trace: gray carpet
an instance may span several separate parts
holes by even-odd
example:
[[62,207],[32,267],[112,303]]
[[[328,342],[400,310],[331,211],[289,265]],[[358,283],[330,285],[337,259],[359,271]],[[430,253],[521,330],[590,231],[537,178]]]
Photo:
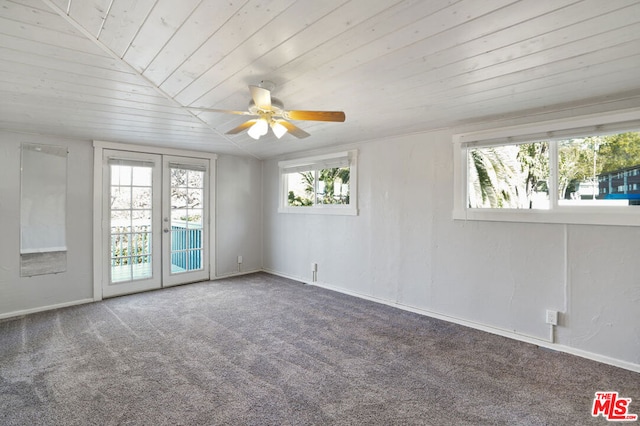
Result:
[[487,424],[604,425],[607,420],[591,417],[590,410],[595,390],[613,390],[633,399],[630,412],[640,414],[640,374],[563,354],[262,273],[236,278],[184,286],[107,300],[103,302],[36,314],[0,323],[0,425],[369,425],[480,425]]

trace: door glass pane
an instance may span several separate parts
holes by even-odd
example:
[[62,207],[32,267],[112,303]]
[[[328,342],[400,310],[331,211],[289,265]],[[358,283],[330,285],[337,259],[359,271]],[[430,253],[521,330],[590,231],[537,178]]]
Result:
[[204,182],[205,172],[201,170],[193,170],[176,166],[170,168],[171,177],[170,181],[171,209],[171,274],[200,270],[204,268],[202,259],[203,253],[203,231]]
[[129,209],[131,205],[131,188],[129,187],[120,186],[112,185],[111,194],[111,206],[112,210],[122,210]]
[[131,204],[134,209],[151,209],[151,198],[152,194],[151,187],[133,187],[132,190],[132,199]]
[[111,165],[111,185],[118,185],[129,186],[131,183],[131,167],[122,165]]
[[203,190],[201,189],[189,189],[187,192],[187,201],[189,208],[202,208]]
[[151,214],[151,209],[144,209],[142,210],[136,210],[131,213],[133,219],[132,223],[134,232],[151,232],[151,223],[152,219]]
[[187,227],[192,228],[201,228],[203,223],[203,209],[199,209],[194,208],[189,210],[189,214],[187,218]]
[[110,169],[111,176],[110,231],[111,283],[152,278],[152,260],[153,256],[151,241],[152,224],[151,220],[152,210],[151,202],[152,194],[151,167],[111,164]]
[[152,169],[149,167],[135,167],[132,171],[132,182],[133,186],[146,187],[151,187],[152,183]]
[[112,209],[111,214],[111,231],[112,235],[116,235],[127,232],[131,232],[131,211],[115,210]]

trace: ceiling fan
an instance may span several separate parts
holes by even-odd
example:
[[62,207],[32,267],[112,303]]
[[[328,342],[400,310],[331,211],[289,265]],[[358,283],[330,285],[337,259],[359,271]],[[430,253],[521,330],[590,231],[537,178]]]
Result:
[[270,95],[275,85],[268,81],[262,81],[259,86],[249,85],[252,99],[249,104],[248,111],[240,111],[205,108],[195,108],[189,107],[189,109],[210,112],[217,112],[258,117],[249,120],[238,126],[226,132],[226,134],[236,134],[248,129],[249,136],[256,140],[267,134],[269,126],[277,138],[281,138],[287,132],[298,138],[304,138],[310,136],[310,134],[286,120],[345,122],[345,113],[341,111],[315,111],[285,110],[282,101]]

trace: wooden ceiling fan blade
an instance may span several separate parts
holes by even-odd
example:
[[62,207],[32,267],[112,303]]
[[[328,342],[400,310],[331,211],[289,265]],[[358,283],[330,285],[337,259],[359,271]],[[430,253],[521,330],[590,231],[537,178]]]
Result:
[[293,124],[284,120],[278,120],[277,122],[285,127],[290,134],[298,138],[305,138],[311,135]]
[[253,119],[247,121],[240,125],[226,132],[225,134],[236,134],[251,127],[252,126],[257,122],[257,119]]
[[251,85],[249,86],[252,98],[255,105],[260,109],[266,110],[270,110],[272,105],[270,91],[264,88],[257,86]]
[[290,111],[285,111],[283,115],[287,118],[293,120],[319,121],[340,122],[344,122],[346,118],[345,113],[341,111],[307,111],[294,110]]

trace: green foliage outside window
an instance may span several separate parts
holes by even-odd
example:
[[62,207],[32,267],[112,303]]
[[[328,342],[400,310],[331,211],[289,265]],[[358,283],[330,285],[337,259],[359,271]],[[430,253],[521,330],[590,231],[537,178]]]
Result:
[[[291,190],[288,191],[288,206],[312,206],[315,198],[317,204],[321,204],[348,205],[350,200],[349,188],[350,170],[347,166],[340,168],[331,168],[314,171],[298,172],[303,188],[304,195]],[[316,193],[316,173],[318,181],[318,187]]]

